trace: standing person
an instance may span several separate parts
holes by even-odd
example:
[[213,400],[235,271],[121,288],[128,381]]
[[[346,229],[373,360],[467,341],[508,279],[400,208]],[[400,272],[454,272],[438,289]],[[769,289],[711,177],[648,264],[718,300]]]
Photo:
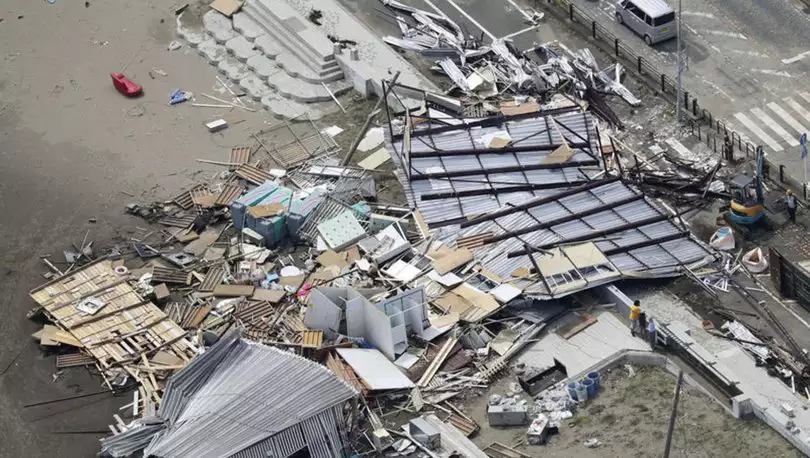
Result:
[[785,198],[787,203],[788,212],[790,217],[791,222],[796,223],[796,215],[798,203],[798,199],[792,192],[790,189],[787,189]]
[[642,338],[646,338],[647,326],[647,316],[645,312],[641,311],[639,315],[639,333]]
[[635,300],[633,304],[630,309],[629,317],[631,326],[631,334],[634,338],[639,330],[639,318],[641,313],[640,304],[640,300]]
[[724,143],[723,148],[725,157],[727,161],[732,162],[733,160],[733,145],[729,136],[726,132],[724,138]]
[[655,349],[656,345],[656,326],[654,321],[651,317],[648,322],[646,332],[647,330],[647,337],[652,349]]

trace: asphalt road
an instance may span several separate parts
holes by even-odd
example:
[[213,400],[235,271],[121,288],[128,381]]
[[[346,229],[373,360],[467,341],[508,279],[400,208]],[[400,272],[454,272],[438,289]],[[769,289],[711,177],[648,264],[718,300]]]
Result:
[[[810,15],[799,0],[682,0],[682,26],[687,66],[683,74],[683,87],[698,98],[699,104],[724,121],[753,143],[763,145],[771,160],[785,165],[797,179],[802,180],[802,166],[799,156],[799,135],[810,130],[810,83],[807,78],[810,67]],[[674,77],[677,70],[677,47],[674,40],[649,47],[631,31],[615,21],[615,1],[572,0],[580,7],[622,40],[631,45],[637,53],[657,65],[660,70]],[[677,2],[670,2],[677,10]]]

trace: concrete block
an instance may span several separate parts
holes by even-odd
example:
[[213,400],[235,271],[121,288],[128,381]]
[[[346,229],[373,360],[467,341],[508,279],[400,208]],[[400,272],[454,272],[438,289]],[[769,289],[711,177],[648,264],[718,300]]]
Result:
[[215,39],[211,38],[198,45],[197,50],[208,62],[209,64],[216,65],[221,61],[227,57],[227,51],[225,47],[217,43]]
[[746,394],[742,394],[731,398],[732,404],[732,411],[734,416],[739,419],[750,419],[754,414],[754,406],[750,397]]
[[215,39],[219,43],[224,43],[229,40],[238,36],[237,32],[233,30],[233,26],[231,20],[215,10],[210,10],[205,14],[203,16],[203,26],[207,33]]
[[227,54],[217,65],[219,71],[232,81],[237,82],[251,74],[250,70],[246,64],[241,62],[234,57]]
[[[374,83],[377,73],[373,67],[364,61],[352,61],[347,54],[337,56],[337,61],[347,80],[351,82],[353,89],[365,97],[369,97],[376,93]],[[382,94],[381,90],[378,95]]]
[[262,26],[247,14],[241,11],[233,15],[232,22],[233,29],[241,34],[247,40],[252,42],[259,37],[266,34],[266,33]]
[[507,405],[488,405],[487,416],[490,426],[520,426],[530,423],[530,418],[527,405],[505,404]]
[[243,62],[247,61],[251,57],[259,54],[260,52],[253,43],[249,41],[243,36],[240,35],[227,41],[225,45],[229,53],[231,54],[239,60]]
[[421,416],[410,421],[408,425],[409,429],[409,433],[414,439],[427,448],[431,450],[435,450],[439,448],[441,444],[441,433]]

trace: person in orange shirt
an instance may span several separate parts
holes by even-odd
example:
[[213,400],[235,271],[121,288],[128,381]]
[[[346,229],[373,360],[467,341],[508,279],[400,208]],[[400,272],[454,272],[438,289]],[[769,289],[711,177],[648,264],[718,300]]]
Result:
[[631,326],[631,334],[634,338],[636,336],[636,332],[640,332],[639,323],[639,319],[641,312],[640,301],[636,299],[630,309],[629,317]]

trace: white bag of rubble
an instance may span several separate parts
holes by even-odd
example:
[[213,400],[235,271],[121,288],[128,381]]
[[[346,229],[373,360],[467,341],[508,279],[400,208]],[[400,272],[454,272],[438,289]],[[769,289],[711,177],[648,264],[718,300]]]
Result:
[[729,251],[735,249],[735,240],[733,232],[730,227],[722,227],[715,232],[710,239],[709,244],[714,248],[723,251]]
[[768,269],[768,261],[763,255],[761,248],[754,248],[748,252],[742,257],[742,261],[746,268],[753,273],[759,273],[764,271]]

